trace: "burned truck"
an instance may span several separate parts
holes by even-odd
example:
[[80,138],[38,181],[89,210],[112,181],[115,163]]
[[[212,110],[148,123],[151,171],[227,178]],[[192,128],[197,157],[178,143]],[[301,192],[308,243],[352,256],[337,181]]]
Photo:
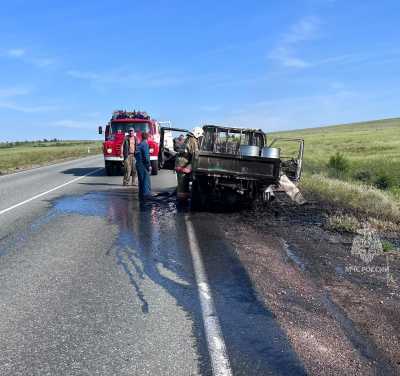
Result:
[[[203,134],[199,139],[199,148],[191,157],[191,168],[189,172],[191,205],[192,209],[200,210],[214,203],[223,203],[230,206],[234,206],[244,203],[265,202],[271,200],[274,196],[274,192],[279,190],[290,191],[288,195],[295,196],[299,194],[296,184],[300,179],[301,175],[304,149],[304,143],[303,139],[274,138],[270,140],[262,130],[242,128],[233,128],[206,124],[203,128]],[[168,153],[168,163],[163,167],[172,169],[173,157]],[[161,152],[168,152],[161,145]],[[282,149],[283,144],[287,150]]]

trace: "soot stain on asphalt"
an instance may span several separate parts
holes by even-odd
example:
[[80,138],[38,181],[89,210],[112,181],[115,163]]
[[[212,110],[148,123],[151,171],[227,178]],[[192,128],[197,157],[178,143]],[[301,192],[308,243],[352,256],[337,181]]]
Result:
[[[174,196],[170,194],[160,194],[155,196],[153,200],[142,203],[138,201],[136,194],[129,190],[121,189],[108,192],[94,192],[78,196],[66,196],[53,202],[53,215],[64,215],[73,214],[104,217],[111,224],[118,225],[119,233],[112,249],[107,251],[107,255],[114,255],[116,263],[127,276],[129,282],[141,305],[142,313],[146,315],[152,310],[151,303],[145,294],[144,285],[147,279],[164,289],[175,301],[192,323],[192,336],[196,345],[200,371],[204,375],[211,375],[212,373],[202,320],[200,304],[198,299],[188,241],[185,220],[183,214],[188,211],[187,206],[178,205]],[[161,273],[160,268],[169,272]]]

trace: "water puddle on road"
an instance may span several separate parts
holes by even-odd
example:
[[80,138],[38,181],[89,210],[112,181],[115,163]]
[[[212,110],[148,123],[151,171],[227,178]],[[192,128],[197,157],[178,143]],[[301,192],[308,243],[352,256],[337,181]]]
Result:
[[[66,196],[54,201],[52,211],[60,215],[77,215],[102,217],[111,225],[117,226],[118,232],[115,242],[107,252],[121,271],[125,274],[133,293],[137,300],[143,315],[150,316],[163,309],[160,305],[164,296],[172,297],[176,305],[193,324],[193,331],[192,335],[197,346],[200,366],[204,371],[204,375],[208,373],[209,367],[208,356],[202,326],[201,312],[190,258],[184,214],[188,209],[177,206],[174,195],[166,192],[156,195],[153,200],[142,203],[138,199],[137,194],[133,189],[121,188],[108,191],[95,192],[74,196]],[[161,286],[163,293],[159,292]]]
[[107,210],[108,204],[106,200],[104,200],[104,193],[90,193],[83,196],[70,196],[64,197],[54,202],[54,212],[61,214],[78,214],[86,216],[107,216]]
[[167,289],[170,282],[179,286],[187,288],[192,281],[188,281],[187,270],[191,270],[190,260],[182,258],[182,247],[187,248],[185,244],[186,234],[186,229],[182,221],[181,209],[177,207],[174,197],[168,192],[154,196],[154,200],[143,203],[139,202],[135,193],[126,189],[121,189],[105,192],[94,192],[79,196],[67,196],[57,200],[53,204],[52,216],[56,214],[61,215],[76,214],[86,216],[94,216],[103,217],[111,224],[117,225],[119,230],[118,236],[112,250],[109,250],[108,254],[114,253],[117,263],[127,274],[137,294],[141,296],[137,280],[142,282],[146,277]]

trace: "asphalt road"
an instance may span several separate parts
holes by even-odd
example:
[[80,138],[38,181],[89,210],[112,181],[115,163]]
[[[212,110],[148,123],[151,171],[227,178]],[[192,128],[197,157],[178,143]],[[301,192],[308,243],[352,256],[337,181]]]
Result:
[[304,375],[304,368],[274,317],[258,299],[243,267],[233,255],[223,233],[213,221],[213,214],[192,214],[187,208],[177,205],[172,194],[177,181],[174,174],[164,171],[152,179],[153,190],[159,195],[152,201],[142,205],[138,200],[136,187],[121,187],[122,177],[105,177],[101,156],[36,169],[0,178],[0,375]]

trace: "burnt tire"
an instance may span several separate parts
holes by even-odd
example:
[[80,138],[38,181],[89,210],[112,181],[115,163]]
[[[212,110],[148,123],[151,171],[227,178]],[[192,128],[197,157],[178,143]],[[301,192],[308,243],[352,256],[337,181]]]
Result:
[[194,180],[192,183],[190,199],[190,204],[191,210],[196,211],[202,211],[206,209],[206,197],[205,193],[200,184],[199,180]]
[[159,166],[158,165],[158,160],[153,160],[149,161],[151,162],[151,167],[152,169],[151,174],[154,175],[158,175]]

